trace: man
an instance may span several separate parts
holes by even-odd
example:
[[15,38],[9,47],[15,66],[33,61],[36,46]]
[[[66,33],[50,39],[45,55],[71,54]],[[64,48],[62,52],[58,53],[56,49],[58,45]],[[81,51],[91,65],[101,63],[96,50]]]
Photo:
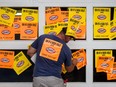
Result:
[[72,38],[69,36],[65,35],[66,31],[66,30],[64,27],[61,32],[56,36],[54,35],[50,35],[46,34],[42,35],[34,41],[30,47],[27,52],[27,53],[31,58],[36,52],[37,54],[37,56],[34,69],[33,74],[33,87],[64,87],[63,78],[62,80],[61,74],[61,70],[63,62],[65,65],[65,69],[66,67],[67,72],[72,72],[74,68],[77,63],[77,60],[72,60],[71,57],[72,59],[71,51],[67,45],[65,44]]

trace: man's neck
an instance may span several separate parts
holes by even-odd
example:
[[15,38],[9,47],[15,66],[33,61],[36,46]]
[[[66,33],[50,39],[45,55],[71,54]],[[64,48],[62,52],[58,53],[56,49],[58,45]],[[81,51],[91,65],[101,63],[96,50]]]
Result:
[[57,35],[57,37],[64,41],[65,41],[65,38],[63,34],[61,33]]

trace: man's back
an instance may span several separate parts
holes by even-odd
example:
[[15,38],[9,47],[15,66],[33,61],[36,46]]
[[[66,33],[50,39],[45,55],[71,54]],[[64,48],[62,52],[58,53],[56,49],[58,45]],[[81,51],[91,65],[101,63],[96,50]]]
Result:
[[70,66],[71,64],[71,53],[70,49],[69,49],[64,41],[57,37],[53,35],[43,35],[39,37],[31,46],[35,48],[36,50],[37,48],[37,55],[34,71],[34,77],[43,76],[54,76],[60,78],[61,78],[61,67],[64,62],[66,66]]

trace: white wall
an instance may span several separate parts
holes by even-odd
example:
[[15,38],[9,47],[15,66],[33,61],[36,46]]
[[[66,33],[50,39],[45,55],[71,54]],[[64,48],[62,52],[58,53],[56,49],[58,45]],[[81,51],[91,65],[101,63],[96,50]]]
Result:
[[[43,34],[43,28],[45,21],[45,15],[44,17],[45,7],[48,6],[67,6],[65,7],[71,6],[75,6],[86,7],[87,9],[87,39],[82,41],[83,40],[78,40],[74,42],[74,41],[69,42],[68,45],[71,49],[76,49],[85,48],[87,52],[87,58],[86,75],[86,82],[73,82],[67,83],[67,87],[115,87],[116,85],[116,83],[114,82],[96,82],[98,83],[93,82],[93,49],[114,49],[116,48],[115,41],[111,41],[107,40],[108,41],[99,40],[101,41],[97,40],[98,41],[93,40],[93,7],[96,6],[116,7],[116,1],[114,0],[0,0],[0,6],[17,7],[25,7],[30,6],[35,7],[39,7],[39,35]],[[0,49],[27,49],[27,45],[31,44],[34,41],[0,41]],[[6,82],[0,82],[0,87],[32,87],[32,83],[30,82],[19,82],[21,83],[15,82],[8,83]]]

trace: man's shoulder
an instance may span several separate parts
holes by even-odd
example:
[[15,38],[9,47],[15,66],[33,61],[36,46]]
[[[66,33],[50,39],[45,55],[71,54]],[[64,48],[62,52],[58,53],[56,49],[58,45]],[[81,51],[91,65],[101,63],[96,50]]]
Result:
[[46,34],[42,34],[42,35],[39,36],[52,36],[54,35]]
[[40,37],[47,38],[52,38],[57,36],[53,35],[47,34],[44,34],[40,35]]

